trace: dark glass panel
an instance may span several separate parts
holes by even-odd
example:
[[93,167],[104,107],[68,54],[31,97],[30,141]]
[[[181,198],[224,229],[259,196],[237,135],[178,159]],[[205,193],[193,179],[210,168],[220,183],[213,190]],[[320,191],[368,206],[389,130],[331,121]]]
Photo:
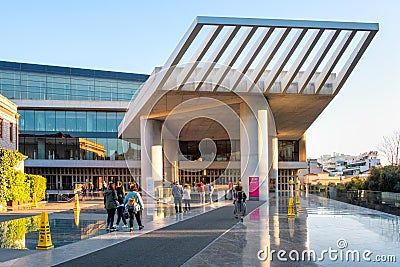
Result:
[[66,111],[66,131],[76,131],[77,129],[77,123],[76,112],[72,111],[68,111],[67,113]]
[[46,127],[45,112],[43,111],[35,111],[35,129],[33,130],[40,131],[45,131]]
[[55,111],[47,111],[45,112],[46,126],[46,131],[55,131],[56,129],[56,115]]
[[115,112],[107,112],[107,132],[118,132],[118,128],[116,114]]
[[66,111],[56,111],[56,131],[64,132],[66,129],[65,112]]
[[107,113],[105,112],[97,112],[97,131],[100,132],[107,132]]
[[25,110],[18,110],[19,116],[20,114],[19,119],[19,120],[18,127],[19,125],[19,130],[24,131],[25,129]]
[[25,113],[25,130],[30,131],[36,130],[35,129],[35,115],[34,111],[26,110]]
[[76,112],[77,124],[77,131],[82,132],[86,132],[87,128],[86,113],[87,112]]
[[108,147],[106,156],[111,160],[115,160],[118,159],[118,144],[117,140],[119,140],[114,138],[109,138],[107,141]]
[[97,122],[96,124],[97,120],[96,112],[87,112],[87,131],[90,132],[96,132],[97,130],[97,126],[96,128]]

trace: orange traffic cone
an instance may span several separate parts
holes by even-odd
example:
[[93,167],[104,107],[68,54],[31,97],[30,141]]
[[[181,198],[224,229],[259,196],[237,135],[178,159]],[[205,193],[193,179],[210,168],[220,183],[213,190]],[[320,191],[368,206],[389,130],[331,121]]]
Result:
[[40,225],[39,236],[38,245],[36,246],[36,250],[49,250],[54,248],[54,246],[52,244],[51,236],[50,231],[50,227],[49,223],[48,216],[47,212],[42,212],[41,217]]

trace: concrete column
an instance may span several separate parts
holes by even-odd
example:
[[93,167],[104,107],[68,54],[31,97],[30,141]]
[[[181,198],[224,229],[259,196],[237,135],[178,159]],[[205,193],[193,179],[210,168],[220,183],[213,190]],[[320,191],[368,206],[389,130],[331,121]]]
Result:
[[163,172],[163,160],[162,145],[155,145],[153,146],[152,147],[152,175],[154,182],[154,187],[158,195],[157,194],[155,195],[159,198],[163,198],[162,186]]
[[269,160],[268,156],[269,154],[269,146],[268,123],[268,110],[258,110],[258,160],[259,164],[258,169],[259,169],[260,189],[260,200],[268,200],[269,192]]
[[251,110],[246,103],[241,103],[240,106],[240,140],[241,162],[241,176],[243,188],[247,195],[249,195],[249,188],[248,184],[249,180],[249,176],[259,176],[258,169],[258,127],[256,115]]
[[277,200],[278,198],[278,187],[279,183],[278,176],[278,162],[279,158],[278,149],[278,139],[276,136],[272,138],[272,144],[271,151],[272,157],[271,155],[272,161],[272,167],[270,171],[270,179],[275,179],[275,190]]
[[178,150],[177,141],[175,140],[165,140],[164,138],[163,142],[164,154],[164,169],[166,184],[166,186],[169,186],[171,182],[178,178],[176,174],[176,170],[178,163]]
[[299,161],[301,162],[305,162],[307,161],[306,148],[306,134],[304,133],[302,137],[299,141]]
[[[148,184],[149,181],[154,182],[152,163],[152,147],[156,145],[161,145],[161,122],[156,120],[150,120],[143,116],[140,119],[141,143],[141,185],[144,191],[151,196],[155,198],[155,184]],[[152,192],[147,192],[148,187]]]

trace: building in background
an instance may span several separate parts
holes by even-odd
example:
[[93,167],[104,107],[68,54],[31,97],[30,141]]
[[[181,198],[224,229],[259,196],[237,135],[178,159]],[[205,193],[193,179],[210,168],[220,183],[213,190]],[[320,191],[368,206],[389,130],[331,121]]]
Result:
[[[73,190],[77,184],[92,183],[94,187],[100,189],[105,181],[120,180],[126,183],[140,177],[140,167],[128,170],[125,159],[140,161],[140,140],[124,140],[118,139],[118,126],[123,118],[128,106],[129,102],[146,79],[148,75],[84,69],[33,64],[0,61],[0,93],[14,102],[18,105],[19,121],[19,151],[29,157],[25,162],[25,173],[40,174],[48,179],[48,189],[53,190]],[[3,141],[7,143],[9,147],[17,148],[17,132],[18,124],[16,112],[17,106],[6,100],[1,98],[10,110],[8,116],[2,115],[2,125]],[[10,128],[13,134],[10,136]]]
[[17,105],[2,95],[0,95],[0,147],[5,148],[11,150],[18,150],[18,120]]
[[349,181],[354,177],[367,178],[370,174],[371,169],[374,167],[380,167],[380,159],[377,158],[379,152],[375,151],[369,151],[356,156],[347,155],[336,153],[332,155],[324,155],[318,159],[310,159],[306,162],[308,166],[307,170],[303,170],[299,176],[302,184],[315,184],[320,183],[324,185],[331,183],[345,183]]

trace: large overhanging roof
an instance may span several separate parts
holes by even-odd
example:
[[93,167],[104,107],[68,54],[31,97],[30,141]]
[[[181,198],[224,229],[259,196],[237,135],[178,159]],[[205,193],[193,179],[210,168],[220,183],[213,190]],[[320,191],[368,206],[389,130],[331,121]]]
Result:
[[[160,102],[161,92],[166,90],[215,93],[231,91],[239,93],[261,91],[267,98],[275,117],[278,133],[289,132],[297,127],[298,133],[285,135],[282,138],[298,138],[300,133],[305,131],[340,90],[379,29],[379,25],[375,23],[342,22],[244,18],[211,17],[198,16],[194,21],[176,48],[162,68],[157,68],[143,86],[131,105],[124,122],[120,127],[120,134],[124,134],[138,116],[150,113],[149,104],[153,109],[156,101]],[[308,120],[300,120],[293,115],[293,121],[287,121],[288,114],[281,105],[290,103],[294,108],[305,105],[306,101],[315,107],[308,107]],[[295,125],[295,120],[304,121],[303,125]],[[305,95],[309,100],[304,100]]]

